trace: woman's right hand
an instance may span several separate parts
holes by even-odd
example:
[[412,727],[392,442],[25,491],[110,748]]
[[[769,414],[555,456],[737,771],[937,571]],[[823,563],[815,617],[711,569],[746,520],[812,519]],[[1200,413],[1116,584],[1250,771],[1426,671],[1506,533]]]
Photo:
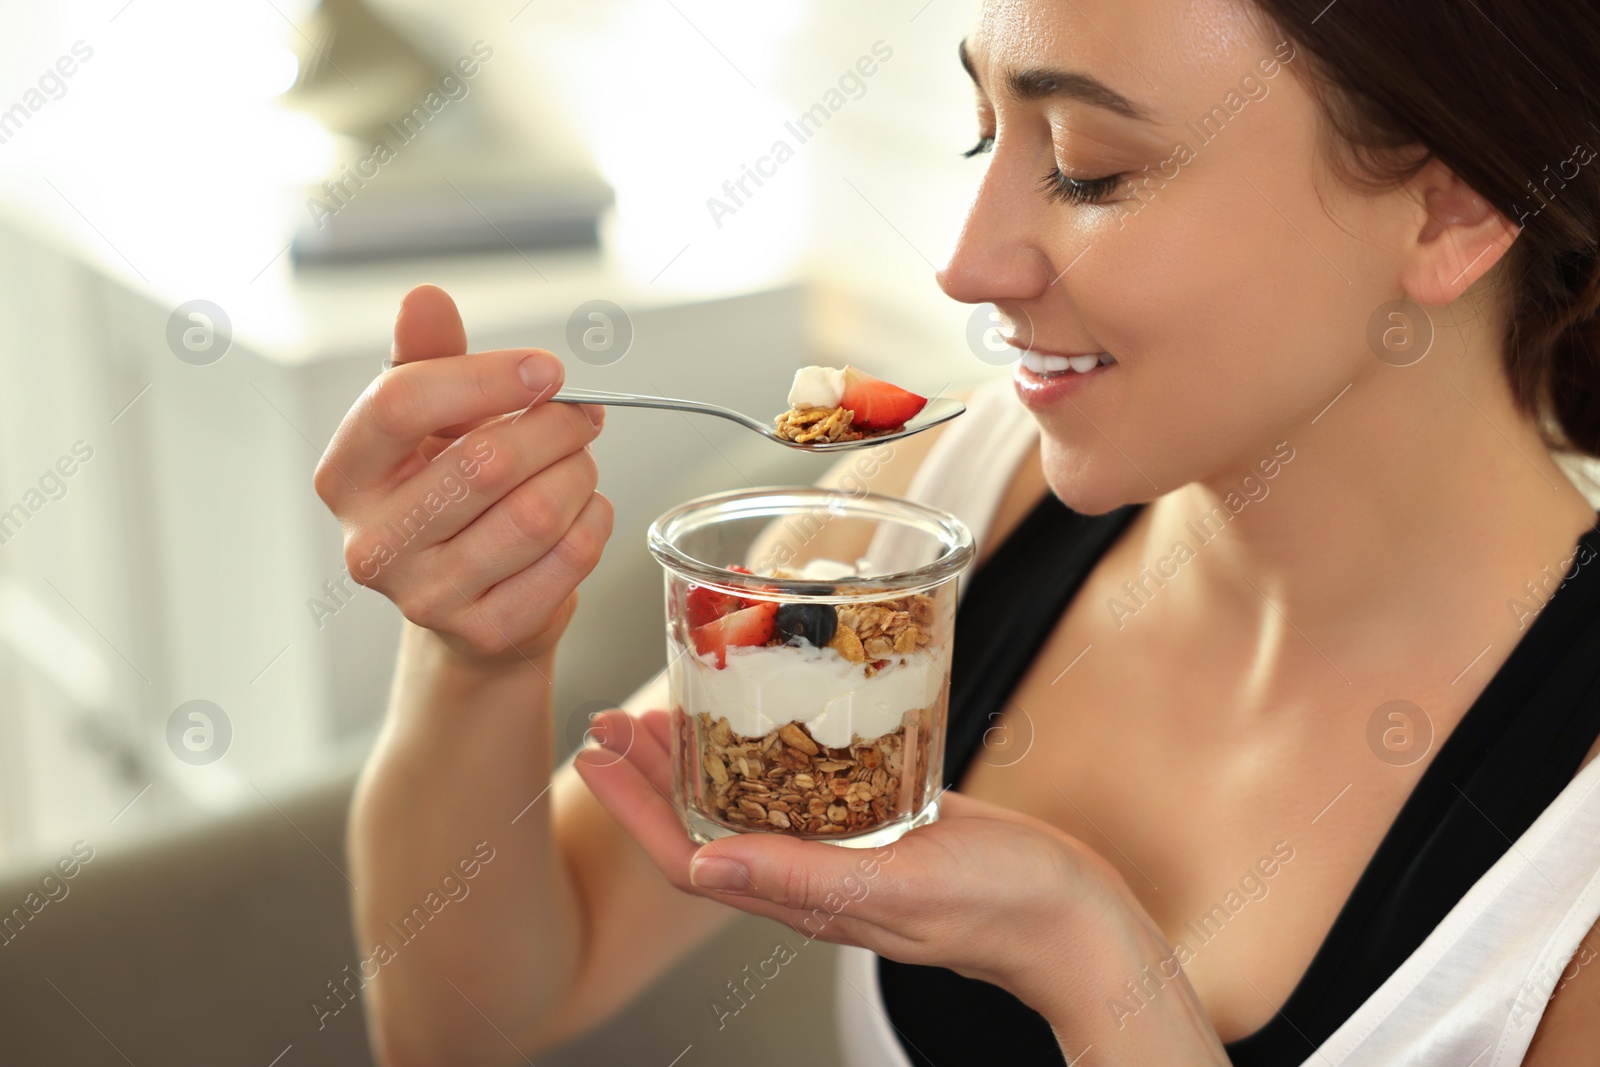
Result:
[[576,607],[576,586],[596,567],[613,524],[612,506],[596,489],[598,470],[588,445],[601,431],[603,408],[545,402],[563,383],[563,366],[555,355],[535,348],[466,353],[465,329],[451,297],[434,286],[419,286],[406,294],[396,321],[392,368],[380,375],[347,412],[314,474],[314,489],[344,527],[344,558],[353,580],[384,593],[410,621],[435,632],[461,657],[490,664],[535,659],[552,651]]

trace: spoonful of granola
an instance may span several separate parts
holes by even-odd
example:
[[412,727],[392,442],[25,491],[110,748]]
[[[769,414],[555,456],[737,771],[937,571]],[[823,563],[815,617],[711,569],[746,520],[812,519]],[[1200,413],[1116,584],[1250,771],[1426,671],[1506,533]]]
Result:
[[564,388],[549,398],[552,402],[595,403],[611,406],[654,408],[712,415],[733,421],[789,447],[816,452],[872,447],[926,430],[964,413],[966,405],[945,396],[928,399],[849,366],[842,368],[810,366],[797,370],[788,397],[789,409],[776,417],[771,424],[718,404],[651,395]]

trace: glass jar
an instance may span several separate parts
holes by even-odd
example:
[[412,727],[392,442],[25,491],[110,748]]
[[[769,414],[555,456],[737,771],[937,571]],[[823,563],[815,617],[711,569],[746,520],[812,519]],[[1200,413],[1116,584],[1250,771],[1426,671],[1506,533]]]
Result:
[[665,571],[667,643],[675,804],[690,837],[701,843],[739,832],[775,832],[858,847],[876,847],[936,818],[942,773],[957,583],[974,556],[970,531],[953,515],[897,497],[819,487],[778,487],[720,493],[687,502],[660,516],[649,528],[648,546]]

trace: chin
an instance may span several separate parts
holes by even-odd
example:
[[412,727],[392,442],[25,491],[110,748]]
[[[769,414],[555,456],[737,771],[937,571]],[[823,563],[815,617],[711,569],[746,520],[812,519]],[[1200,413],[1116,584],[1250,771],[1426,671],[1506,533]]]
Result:
[[1041,460],[1045,479],[1054,495],[1075,511],[1088,515],[1104,514],[1127,504],[1146,502],[1162,494],[1124,458],[1102,440],[1095,444],[1059,441],[1046,430],[1041,435]]

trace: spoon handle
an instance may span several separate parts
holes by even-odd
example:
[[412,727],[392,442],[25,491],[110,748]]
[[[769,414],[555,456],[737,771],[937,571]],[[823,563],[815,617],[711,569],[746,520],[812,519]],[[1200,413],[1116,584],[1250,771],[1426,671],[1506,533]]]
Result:
[[577,403],[593,403],[612,406],[633,407],[682,411],[711,415],[731,420],[757,428],[761,425],[743,414],[721,406],[704,402],[646,394],[639,394],[577,388],[564,388],[547,399],[554,402]]
[[564,388],[548,398],[550,402],[579,403],[592,403],[619,406],[628,406],[672,409],[683,402],[670,398],[578,388]]

